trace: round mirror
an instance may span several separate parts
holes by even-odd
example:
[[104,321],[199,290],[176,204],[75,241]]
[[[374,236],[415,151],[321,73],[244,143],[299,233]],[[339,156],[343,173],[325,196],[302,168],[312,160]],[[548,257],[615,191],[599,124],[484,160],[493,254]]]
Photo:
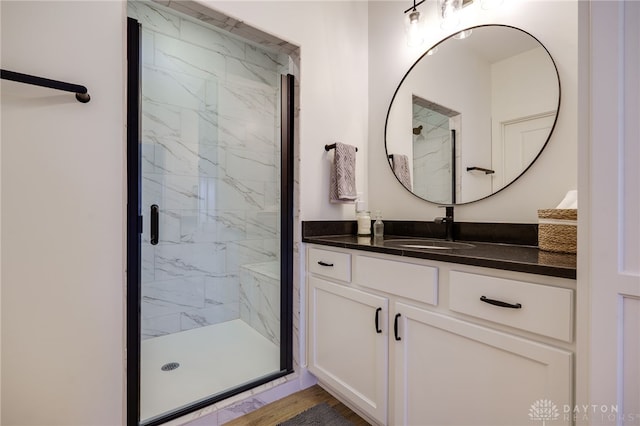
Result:
[[385,141],[388,161],[396,177],[405,188],[426,201],[443,204],[464,204],[485,198],[505,188],[523,174],[538,157],[549,139],[556,122],[560,103],[560,83],[556,66],[548,51],[535,37],[518,28],[502,25],[485,25],[466,29],[439,42],[417,60],[402,79],[391,101],[385,127]]

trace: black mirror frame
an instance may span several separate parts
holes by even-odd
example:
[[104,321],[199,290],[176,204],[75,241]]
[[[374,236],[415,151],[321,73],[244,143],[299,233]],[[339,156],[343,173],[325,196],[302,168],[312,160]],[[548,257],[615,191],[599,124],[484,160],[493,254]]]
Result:
[[[391,99],[387,112],[384,131],[385,153],[385,158],[390,168],[391,166],[388,160],[390,155],[387,146],[387,129],[389,122],[389,118],[392,106],[398,92],[404,82],[410,73],[425,56],[427,56],[428,52],[437,47],[444,42],[452,38],[461,31],[472,30],[485,27],[499,27],[510,28],[525,33],[533,39],[546,51],[553,66],[556,74],[558,85],[558,101],[557,110],[553,124],[545,142],[536,156],[522,172],[510,182],[496,191],[488,195],[471,201],[463,202],[453,202],[452,205],[464,205],[484,200],[500,192],[509,187],[526,173],[538,159],[548,144],[555,129],[560,114],[561,100],[562,97],[560,77],[556,63],[546,46],[537,38],[530,33],[520,28],[508,25],[500,24],[484,24],[462,29],[439,41],[424,52],[412,65],[405,74],[399,83]],[[392,168],[392,173],[402,188],[410,193],[417,198],[430,203],[440,205],[443,203],[428,200],[416,194],[412,191],[405,187],[395,174]],[[453,156],[455,159],[455,152]]]

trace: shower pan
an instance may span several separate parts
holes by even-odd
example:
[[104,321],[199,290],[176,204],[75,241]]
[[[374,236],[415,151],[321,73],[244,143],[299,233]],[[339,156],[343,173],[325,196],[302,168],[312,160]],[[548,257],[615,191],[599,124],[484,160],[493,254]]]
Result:
[[292,81],[289,56],[223,31],[193,17],[150,2],[128,2],[128,224],[128,424],[157,425],[279,377],[292,371],[292,183]]

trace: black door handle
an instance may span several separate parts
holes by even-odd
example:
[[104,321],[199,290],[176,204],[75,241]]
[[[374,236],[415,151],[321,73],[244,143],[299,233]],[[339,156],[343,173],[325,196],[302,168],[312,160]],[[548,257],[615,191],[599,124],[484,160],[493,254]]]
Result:
[[379,327],[379,314],[382,310],[381,306],[376,309],[375,320],[376,333],[382,333],[382,331]]
[[150,223],[150,241],[151,245],[157,245],[159,238],[159,230],[158,205],[154,204],[150,206],[150,214],[151,218]]
[[394,332],[395,340],[400,342],[401,338],[398,334],[398,321],[401,315],[400,313],[399,313],[395,315],[394,322]]
[[484,296],[481,296],[480,299],[481,301],[492,305],[506,308],[517,309],[521,309],[522,307],[521,303],[512,304],[498,300],[490,299]]
[[329,263],[322,261],[318,261],[317,263],[322,266],[333,267],[334,265],[333,263]]

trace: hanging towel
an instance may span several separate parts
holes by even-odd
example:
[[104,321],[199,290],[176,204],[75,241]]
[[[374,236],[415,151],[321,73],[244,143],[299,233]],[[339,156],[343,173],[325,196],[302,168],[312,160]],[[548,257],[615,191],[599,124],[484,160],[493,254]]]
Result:
[[407,155],[393,154],[392,165],[394,173],[398,179],[408,190],[412,190],[411,180],[409,168],[409,160]]
[[353,146],[336,142],[336,146],[334,151],[334,162],[332,165],[330,173],[330,202],[335,203],[351,203],[355,202],[357,195],[355,179],[356,148]]

